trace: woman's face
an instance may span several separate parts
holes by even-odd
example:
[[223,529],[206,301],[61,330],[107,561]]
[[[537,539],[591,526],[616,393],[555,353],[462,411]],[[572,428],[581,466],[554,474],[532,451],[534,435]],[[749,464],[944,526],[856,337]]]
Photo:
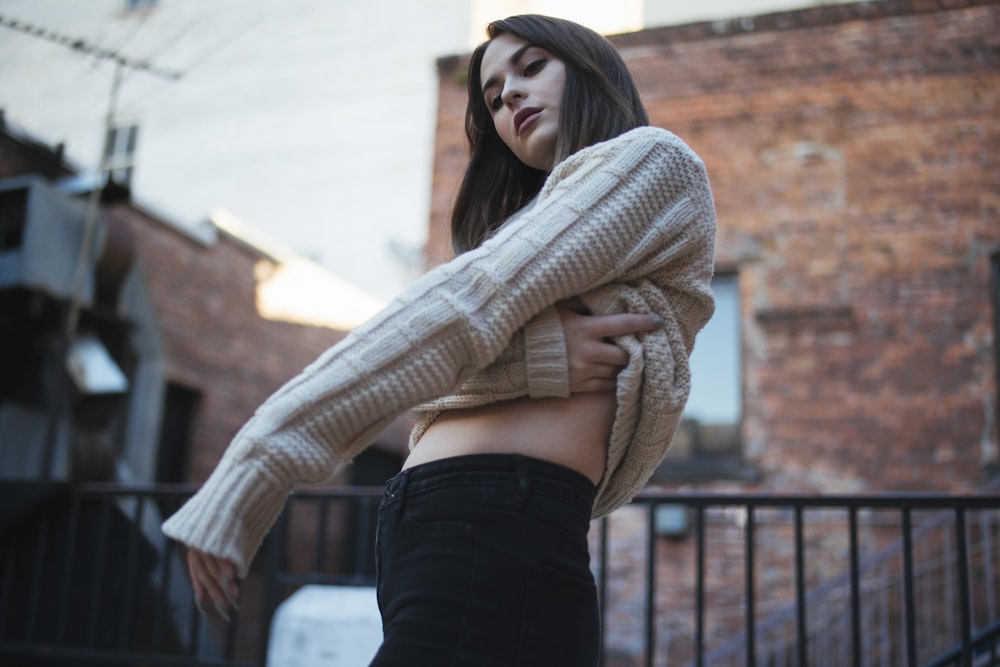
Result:
[[491,40],[484,53],[480,70],[480,79],[483,83],[482,93],[499,137],[526,166],[549,172],[553,167],[561,106],[566,76],[565,63],[547,51],[508,34],[503,34]]

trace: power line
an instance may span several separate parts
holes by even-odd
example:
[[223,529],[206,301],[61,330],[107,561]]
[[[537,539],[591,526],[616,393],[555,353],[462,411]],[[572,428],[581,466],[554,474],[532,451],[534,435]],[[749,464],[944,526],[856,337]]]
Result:
[[[124,70],[128,69],[145,72],[160,77],[172,80],[181,79],[182,73],[155,67],[147,60],[139,61],[122,55],[119,51],[98,47],[81,38],[76,38],[28,23],[19,21],[0,15],[0,25],[33,37],[55,43],[77,52],[115,63],[114,73],[104,125],[105,142],[99,163],[98,174],[107,174],[109,169],[109,143],[114,124],[115,108],[122,83]],[[90,194],[74,284],[74,290],[67,319],[66,338],[70,344],[75,337],[79,319],[81,300],[80,293],[84,278],[85,264],[93,239],[100,200],[101,187],[95,187]]]
[[[114,72],[105,121],[105,144],[101,155],[98,174],[107,174],[109,165],[108,144],[114,123],[114,113],[125,69],[133,70],[170,80],[179,80],[183,73],[156,67],[147,60],[138,60],[127,57],[118,51],[94,45],[81,38],[75,38],[35,25],[19,21],[0,15],[0,26],[40,39],[54,43],[76,52],[114,63]],[[87,204],[83,231],[76,263],[73,290],[67,310],[61,356],[65,357],[72,347],[77,336],[82,305],[82,287],[85,281],[88,258],[96,239],[98,212],[102,187],[98,185],[91,190]],[[48,479],[52,476],[58,428],[66,408],[64,399],[60,394],[52,411],[43,457],[43,476]]]
[[89,43],[84,39],[69,36],[35,25],[0,15],[0,26],[37,38],[57,44],[74,51],[100,59],[115,62],[118,66],[147,73],[167,79],[176,80],[182,77],[183,73],[158,67],[146,60],[138,60],[127,57],[115,50],[103,48]]

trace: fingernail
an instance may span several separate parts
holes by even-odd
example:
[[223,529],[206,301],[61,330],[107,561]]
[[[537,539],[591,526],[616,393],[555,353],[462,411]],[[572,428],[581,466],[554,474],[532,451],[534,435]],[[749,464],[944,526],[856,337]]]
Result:
[[225,607],[225,606],[214,600],[213,601],[216,610],[221,617],[227,621],[230,621],[230,617]]
[[227,600],[230,606],[236,610],[236,611],[240,611],[240,608],[235,597],[231,593],[227,587],[224,591]]
[[653,326],[658,329],[666,328],[666,321],[661,316],[657,315],[653,315],[652,318],[653,322]]
[[239,611],[239,607],[236,601],[236,598],[231,591],[233,581],[230,575],[224,573],[221,578],[221,587],[224,594],[229,605]]

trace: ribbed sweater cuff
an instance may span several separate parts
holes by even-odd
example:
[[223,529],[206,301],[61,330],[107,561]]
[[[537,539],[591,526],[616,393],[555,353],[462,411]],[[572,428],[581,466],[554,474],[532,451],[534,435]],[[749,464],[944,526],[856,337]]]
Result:
[[568,356],[564,334],[556,307],[548,307],[525,326],[525,355],[527,370],[527,380],[529,396],[536,398],[556,397],[564,398],[569,396]]
[[268,531],[280,513],[292,488],[269,474],[261,474],[260,467],[252,463],[244,462],[236,465],[220,465],[196,494],[162,525],[163,532],[168,536],[190,547],[231,560],[235,564],[239,577],[246,577],[250,563]]

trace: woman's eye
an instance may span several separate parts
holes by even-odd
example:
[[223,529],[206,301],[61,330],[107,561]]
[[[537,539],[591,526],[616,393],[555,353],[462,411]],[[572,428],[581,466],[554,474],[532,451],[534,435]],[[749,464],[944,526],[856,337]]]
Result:
[[529,62],[526,66],[524,71],[526,76],[530,76],[536,73],[541,70],[545,63],[545,59],[540,59]]
[[489,106],[492,111],[496,111],[500,109],[503,104],[500,96],[494,96],[489,102]]

